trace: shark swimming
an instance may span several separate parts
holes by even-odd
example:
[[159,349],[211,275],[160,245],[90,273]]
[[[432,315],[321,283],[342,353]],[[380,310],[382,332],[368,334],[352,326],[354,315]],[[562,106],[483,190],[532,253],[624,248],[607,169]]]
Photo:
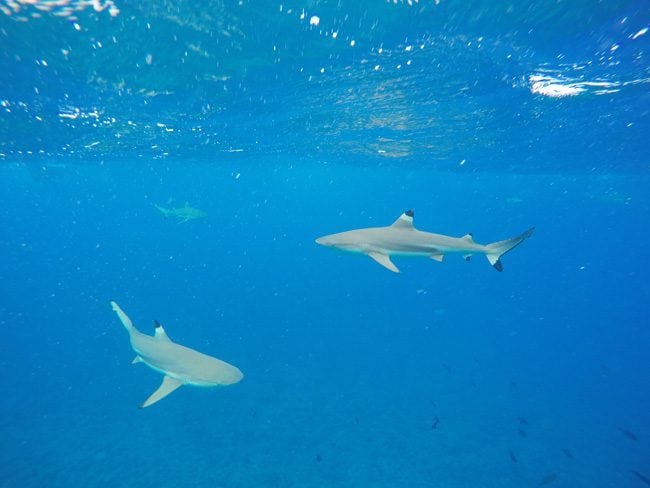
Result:
[[173,217],[178,219],[178,223],[182,223],[207,217],[207,213],[199,209],[190,206],[188,201],[183,207],[171,208],[167,208],[154,204],[154,206],[166,217]]
[[533,234],[534,228],[529,229],[517,237],[484,245],[475,243],[471,234],[456,238],[417,230],[413,225],[414,213],[411,209],[401,215],[392,225],[384,227],[365,228],[328,235],[316,239],[317,244],[341,250],[367,255],[386,268],[396,273],[401,272],[391,260],[391,256],[417,256],[428,257],[442,263],[445,254],[460,254],[468,261],[473,254],[484,254],[492,266],[498,271],[503,271],[501,257]]
[[243,374],[238,368],[225,362],[176,343],[169,338],[160,324],[155,320],[155,335],[151,336],[141,333],[136,329],[131,320],[115,301],[110,301],[111,307],[116,314],[129,334],[131,346],[136,354],[133,364],[142,362],[154,370],[164,375],[162,383],[158,389],[142,404],[140,408],[145,408],[159,401],[183,385],[190,385],[204,387],[212,387],[232,385],[242,380]]

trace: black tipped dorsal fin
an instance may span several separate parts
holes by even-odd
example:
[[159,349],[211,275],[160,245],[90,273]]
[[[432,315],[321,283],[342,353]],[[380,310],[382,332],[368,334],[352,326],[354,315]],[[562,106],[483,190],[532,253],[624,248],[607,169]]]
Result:
[[155,338],[157,339],[166,341],[171,342],[171,340],[167,335],[164,329],[160,323],[156,320],[154,320],[155,332]]
[[391,226],[402,229],[414,229],[413,223],[414,215],[413,210],[408,210],[402,214]]

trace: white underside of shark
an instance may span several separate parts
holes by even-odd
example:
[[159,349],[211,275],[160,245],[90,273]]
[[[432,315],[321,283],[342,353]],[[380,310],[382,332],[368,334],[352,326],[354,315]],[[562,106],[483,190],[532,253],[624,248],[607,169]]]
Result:
[[161,325],[156,321],[155,336],[149,336],[138,331],[133,325],[131,320],[115,302],[111,300],[111,305],[129,334],[131,346],[137,355],[132,363],[142,362],[154,370],[164,375],[162,384],[140,407],[145,408],[159,401],[183,385],[189,385],[205,387],[225,386],[237,383],[244,377],[239,369],[221,360],[173,342],[167,335]]
[[399,270],[391,260],[392,256],[416,256],[427,257],[441,262],[446,254],[461,254],[467,261],[474,254],[484,254],[492,266],[498,271],[502,271],[501,256],[511,250],[533,234],[534,228],[531,228],[517,237],[485,245],[475,243],[471,234],[456,238],[417,230],[413,224],[414,213],[410,210],[402,214],[391,226],[358,229],[325,236],[316,239],[316,243],[341,250],[367,255],[386,268],[398,274]]

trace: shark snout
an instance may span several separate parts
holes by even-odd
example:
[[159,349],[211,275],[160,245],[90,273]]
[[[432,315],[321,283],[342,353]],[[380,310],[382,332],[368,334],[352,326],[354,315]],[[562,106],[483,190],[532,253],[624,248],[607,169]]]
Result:
[[231,380],[233,384],[240,382],[244,377],[243,373],[237,368],[235,368],[236,370],[232,375]]
[[232,366],[226,371],[220,371],[219,376],[219,380],[214,383],[224,385],[230,385],[235,384],[241,381],[244,377],[243,373],[236,367]]
[[316,239],[315,242],[320,245],[327,247],[344,250],[357,250],[357,243],[351,242],[346,233],[341,233],[337,234],[332,234],[323,236]]
[[323,236],[316,239],[315,240],[316,243],[320,245],[324,245],[325,246],[330,245],[329,240],[328,242],[327,236]]

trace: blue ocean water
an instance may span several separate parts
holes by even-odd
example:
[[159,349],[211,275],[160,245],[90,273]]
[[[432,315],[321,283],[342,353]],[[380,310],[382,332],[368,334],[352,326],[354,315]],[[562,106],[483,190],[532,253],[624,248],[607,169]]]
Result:
[[[138,486],[241,487],[640,487],[650,484],[650,298],[648,240],[650,173],[648,154],[650,5],[640,1],[510,2],[461,1],[256,3],[246,1],[20,2],[1,0],[0,9],[0,353],[0,487]],[[414,209],[416,228],[457,237],[470,232],[480,244],[512,237],[535,225],[535,234],[503,258],[504,272],[495,272],[483,256],[434,260],[394,257],[401,274],[393,274],[367,257],[336,252],[315,244],[316,237],[349,229],[389,225],[406,209]],[[153,333],[153,319],[160,321],[173,340],[238,366],[246,376],[241,383],[216,390],[185,386],[150,408],[137,408],[160,385],[161,375],[133,360],[127,336],[108,303],[115,299],[144,333]],[[206,218],[180,223],[154,207],[181,208],[187,203],[208,213]]]

